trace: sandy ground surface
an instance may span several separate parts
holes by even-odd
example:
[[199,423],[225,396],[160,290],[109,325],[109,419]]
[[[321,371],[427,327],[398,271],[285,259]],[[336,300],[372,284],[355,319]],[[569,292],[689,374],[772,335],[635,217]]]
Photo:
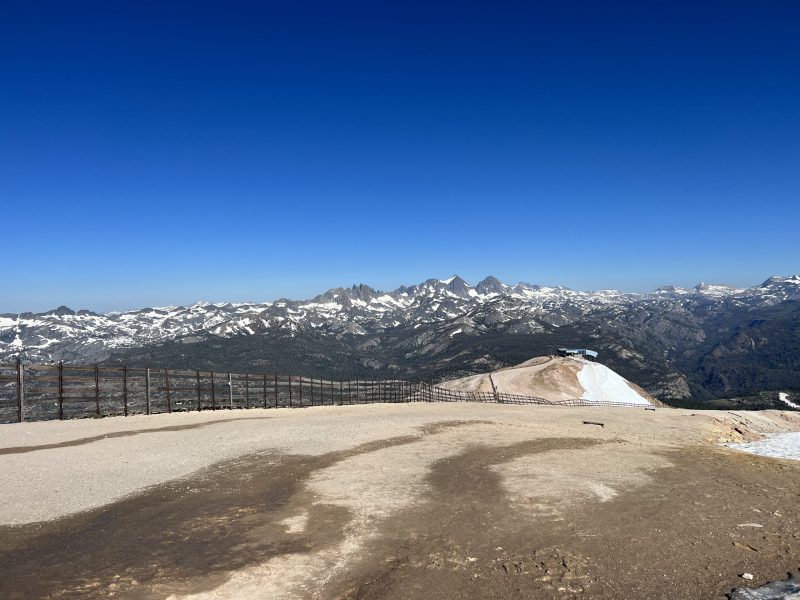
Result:
[[[272,599],[281,598],[720,598],[734,587],[777,579],[800,566],[800,462],[748,455],[719,445],[723,442],[753,441],[766,434],[800,431],[800,415],[778,411],[744,413],[622,408],[565,408],[479,404],[410,404],[211,412],[10,425],[0,427],[0,598]],[[755,574],[752,583],[739,578],[744,571]]]

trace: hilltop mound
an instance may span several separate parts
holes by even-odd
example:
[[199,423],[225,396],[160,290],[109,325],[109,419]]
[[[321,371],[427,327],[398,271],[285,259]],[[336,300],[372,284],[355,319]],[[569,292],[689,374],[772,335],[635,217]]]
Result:
[[516,366],[502,369],[490,373],[466,377],[441,383],[441,387],[454,390],[478,392],[492,392],[539,397],[553,401],[563,401],[580,398],[590,403],[620,402],[632,404],[653,405],[660,404],[656,400],[637,386],[602,364],[572,357],[555,357],[544,356],[531,359]]

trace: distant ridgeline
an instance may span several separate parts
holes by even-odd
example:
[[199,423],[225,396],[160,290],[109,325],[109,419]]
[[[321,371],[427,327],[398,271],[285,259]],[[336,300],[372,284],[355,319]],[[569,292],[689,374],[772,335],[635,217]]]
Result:
[[10,362],[18,356],[28,362],[102,363],[111,365],[164,366],[194,369],[296,373],[335,379],[401,378],[434,382],[516,364],[536,355],[552,354],[554,348],[591,348],[605,364],[659,399],[695,406],[717,399],[738,397],[735,406],[779,406],[777,392],[800,393],[800,276],[771,278],[754,288],[740,289],[702,284],[692,289],[665,287],[644,295],[610,291],[586,292],[524,284],[507,285],[490,276],[474,286],[456,277],[381,292],[364,285],[333,289],[308,301],[280,300],[272,303],[198,304],[185,307],[151,308],[103,315],[63,308],[43,314],[0,315],[0,362]]

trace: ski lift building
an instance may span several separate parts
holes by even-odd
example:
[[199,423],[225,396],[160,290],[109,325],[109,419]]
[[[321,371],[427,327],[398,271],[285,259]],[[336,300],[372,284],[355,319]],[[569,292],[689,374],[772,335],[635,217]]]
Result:
[[585,349],[558,348],[557,351],[558,355],[563,357],[572,356],[577,356],[594,359],[597,358],[598,354],[596,351]]

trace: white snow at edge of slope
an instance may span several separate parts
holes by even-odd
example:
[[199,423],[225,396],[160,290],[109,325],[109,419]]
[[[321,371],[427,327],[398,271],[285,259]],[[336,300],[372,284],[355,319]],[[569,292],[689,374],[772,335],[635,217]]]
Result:
[[779,434],[756,442],[734,443],[728,443],[723,445],[737,450],[763,456],[796,460],[800,460],[800,432],[790,432],[792,433]]
[[625,379],[610,369],[598,363],[586,362],[578,374],[577,378],[584,391],[580,399],[590,402],[614,402],[649,406],[650,402],[640,395],[628,385]]
[[800,409],[800,405],[797,404],[789,400],[789,396],[787,393],[783,392],[779,392],[778,396],[780,401],[793,408]]

